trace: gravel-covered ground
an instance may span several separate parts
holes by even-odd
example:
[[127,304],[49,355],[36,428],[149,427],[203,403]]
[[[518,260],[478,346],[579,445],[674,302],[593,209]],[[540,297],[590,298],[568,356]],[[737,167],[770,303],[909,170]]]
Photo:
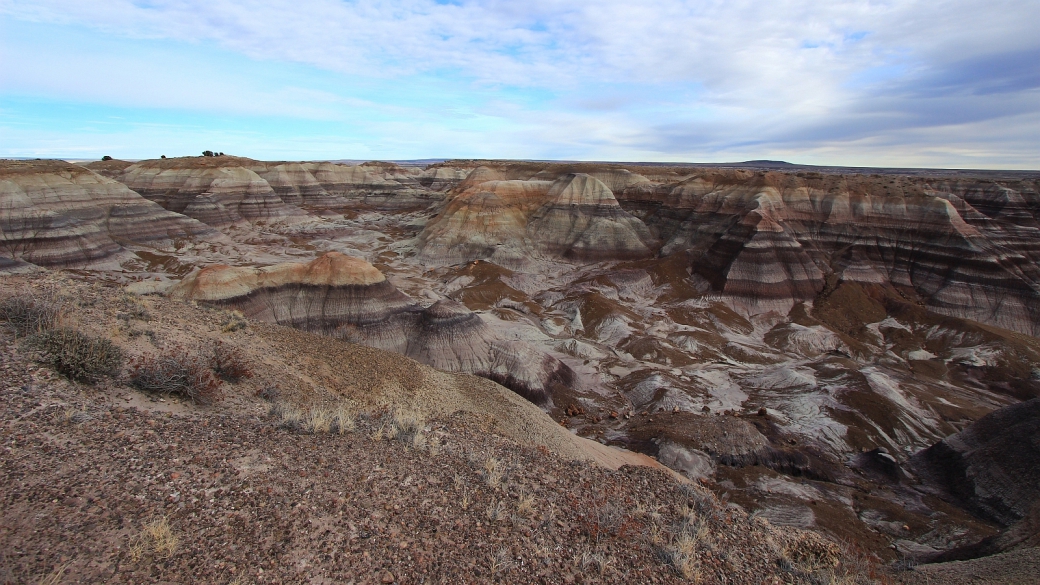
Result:
[[[499,434],[489,417],[398,412],[392,398],[352,411],[353,428],[314,431],[266,412],[269,403],[257,397],[257,378],[304,376],[284,364],[318,360],[317,349],[336,342],[324,339],[296,346],[296,356],[251,356],[271,367],[247,382],[222,385],[224,400],[210,407],[143,394],[128,386],[125,375],[90,386],[70,381],[37,362],[39,354],[5,327],[0,341],[0,583],[72,582],[139,583],[419,583],[430,582],[657,583],[790,583],[871,581],[872,566],[816,534],[772,526],[661,470],[629,466],[613,471]],[[200,342],[193,327],[220,315],[155,298],[141,311],[129,311],[119,290],[53,279],[46,285],[66,290],[73,325],[104,334],[125,345],[169,338],[189,347]],[[322,401],[289,388],[279,397],[268,395],[284,411]],[[264,345],[251,326],[228,337],[240,346]],[[343,370],[363,370],[371,364],[340,363]],[[4,281],[4,293],[26,292]],[[18,286],[39,285],[29,277]]]

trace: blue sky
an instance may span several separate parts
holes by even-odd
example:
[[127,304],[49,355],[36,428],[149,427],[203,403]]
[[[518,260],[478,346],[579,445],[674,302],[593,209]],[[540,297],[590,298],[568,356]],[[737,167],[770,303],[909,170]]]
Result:
[[1040,168],[1040,1],[856,1],[604,1],[264,0],[237,2],[229,0],[0,0],[0,156],[144,158],[196,154],[205,148],[263,159],[394,159],[462,157],[715,162],[770,158],[810,164],[1003,168]]

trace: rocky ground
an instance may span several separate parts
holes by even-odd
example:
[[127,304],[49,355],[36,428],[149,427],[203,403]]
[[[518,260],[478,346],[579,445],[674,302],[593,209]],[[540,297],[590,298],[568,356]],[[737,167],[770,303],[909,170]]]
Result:
[[[59,161],[0,162],[0,197],[20,202],[0,215],[0,271],[33,273],[42,266],[75,271],[4,279],[0,296],[57,295],[64,304],[63,325],[114,341],[128,355],[122,376],[90,386],[65,384],[60,377],[0,384],[0,388],[57,393],[39,401],[47,416],[127,407],[179,417],[233,417],[244,433],[250,426],[317,440],[326,434],[297,434],[341,411],[354,423],[350,443],[417,417],[424,420],[420,452],[450,450],[444,434],[494,436],[532,452],[616,469],[624,464],[667,465],[725,499],[720,509],[741,509],[783,531],[816,530],[901,565],[1010,550],[1007,543],[1037,543],[1030,522],[975,516],[945,488],[925,483],[912,456],[994,413],[1031,399],[1040,391],[1040,348],[1036,336],[1038,208],[1036,175],[920,173],[868,175],[861,171],[713,169],[457,161],[415,170],[380,164],[346,166],[198,158],[89,166],[101,176]],[[264,323],[250,322],[219,308],[200,309],[154,296],[198,268],[218,263],[253,269],[287,261],[311,262],[330,251],[367,259],[425,312],[439,302],[438,324],[462,324],[463,306],[486,340],[511,349],[474,361],[474,336],[440,326],[440,348],[426,339],[402,353],[444,370],[480,373],[516,387],[536,352],[543,352],[552,393],[542,410],[488,380],[438,371],[398,356]],[[249,360],[253,377],[220,385],[221,401],[205,406],[140,393],[126,384],[132,362],[164,355],[211,354],[223,343]],[[350,306],[371,318],[374,303],[312,302],[294,294],[250,299],[294,314],[283,325],[311,317],[314,332],[334,327],[327,315]],[[674,578],[699,564],[674,560],[675,519],[671,539],[656,547],[659,567]],[[23,342],[5,338],[26,365],[42,357]],[[480,473],[479,446],[469,446],[456,459]],[[415,335],[375,328],[376,337],[411,342]],[[1028,493],[1031,481],[1015,481],[1009,494]],[[143,525],[158,517],[134,518],[135,545]],[[1020,462],[1022,455],[998,448],[1001,460]],[[899,575],[931,579],[940,568]]]
[[[787,583],[872,581],[872,566],[836,544],[810,532],[775,527],[662,470],[628,466],[613,471],[496,433],[495,413],[480,417],[472,411],[424,417],[412,401],[406,414],[390,400],[365,402],[340,395],[333,370],[323,385],[325,396],[310,395],[291,380],[302,375],[277,361],[286,383],[274,392],[269,365],[286,356],[247,354],[257,371],[252,379],[221,385],[222,400],[206,407],[170,396],[142,394],[128,385],[126,374],[91,385],[72,382],[42,364],[34,344],[5,327],[0,355],[0,468],[0,582],[412,583],[433,582],[624,582]],[[117,289],[51,275],[4,280],[3,294],[60,298],[65,325],[115,340],[132,358],[153,345],[204,347],[208,330],[241,348],[268,347],[265,335],[282,329],[272,326],[220,327],[226,315],[158,299],[135,301]],[[286,412],[313,412],[332,397],[355,407],[330,427]],[[301,364],[318,358],[314,349],[336,342],[285,329],[283,337],[304,340],[291,358]],[[393,356],[399,370],[422,379],[418,364]],[[337,364],[342,372],[365,371],[370,364],[344,359]],[[369,382],[366,392],[394,397],[389,384]],[[363,348],[362,355],[376,360],[381,352]],[[396,374],[386,365],[384,382]]]

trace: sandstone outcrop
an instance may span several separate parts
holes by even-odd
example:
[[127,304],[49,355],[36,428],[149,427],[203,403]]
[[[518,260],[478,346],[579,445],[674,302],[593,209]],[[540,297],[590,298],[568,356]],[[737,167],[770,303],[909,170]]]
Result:
[[46,267],[118,268],[120,262],[134,257],[131,247],[173,249],[178,242],[198,239],[219,240],[223,237],[210,227],[178,214],[167,211],[115,181],[101,176],[80,166],[58,161],[0,161],[0,256],[4,256],[7,270],[30,264]]
[[170,297],[237,309],[250,318],[285,325],[399,353],[442,370],[473,373],[499,382],[537,404],[547,404],[558,387],[571,385],[575,382],[573,372],[558,360],[521,342],[501,340],[479,316],[458,303],[444,299],[425,309],[398,290],[372,265],[361,259],[330,252],[307,264],[289,263],[259,268],[213,265],[193,273],[169,291]]

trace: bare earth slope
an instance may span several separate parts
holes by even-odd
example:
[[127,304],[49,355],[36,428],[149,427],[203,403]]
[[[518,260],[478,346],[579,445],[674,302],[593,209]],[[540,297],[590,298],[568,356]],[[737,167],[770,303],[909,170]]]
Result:
[[[251,365],[253,377],[222,386],[223,400],[208,407],[139,393],[117,378],[92,387],[71,382],[34,363],[34,349],[3,328],[0,475],[0,581],[22,582],[69,577],[90,582],[311,582],[412,583],[446,581],[669,583],[689,577],[708,583],[758,580],[806,583],[867,568],[821,537],[791,529],[780,529],[725,506],[704,489],[676,482],[671,475],[645,467],[613,470],[567,459],[583,458],[583,444],[528,403],[478,377],[444,374],[384,352],[257,322],[229,330],[227,311],[197,309],[155,297],[141,299],[109,289],[50,276],[4,279],[3,294],[30,294],[64,303],[65,326],[111,337],[133,357],[187,346],[202,352],[217,341],[239,348]],[[263,394],[278,403],[277,412],[294,407],[314,412],[323,405],[350,405],[353,424],[330,430],[289,424],[254,393],[273,386]],[[412,434],[391,437],[387,425],[403,424],[405,411],[428,416]]]

